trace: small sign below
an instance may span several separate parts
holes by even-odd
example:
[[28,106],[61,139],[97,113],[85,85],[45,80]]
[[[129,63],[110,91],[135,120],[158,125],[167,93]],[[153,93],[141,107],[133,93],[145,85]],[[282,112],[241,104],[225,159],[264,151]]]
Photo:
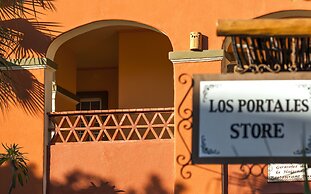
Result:
[[294,163],[292,164],[270,164],[268,167],[268,182],[284,182],[301,181],[305,181],[305,169],[306,167],[308,178],[308,180],[311,180],[311,169],[306,166],[305,168],[304,164],[298,164]]

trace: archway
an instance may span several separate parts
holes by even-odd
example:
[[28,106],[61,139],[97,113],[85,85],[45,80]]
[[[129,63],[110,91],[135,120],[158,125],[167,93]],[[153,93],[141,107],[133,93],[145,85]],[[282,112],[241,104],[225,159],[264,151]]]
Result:
[[95,109],[138,108],[163,107],[173,107],[173,67],[168,58],[168,52],[172,50],[172,46],[168,37],[157,29],[147,25],[131,21],[119,20],[106,20],[95,22],[78,27],[62,34],[52,42],[47,52],[47,57],[58,65],[55,76],[55,80],[57,87],[55,111],[73,110],[78,109],[84,110]]

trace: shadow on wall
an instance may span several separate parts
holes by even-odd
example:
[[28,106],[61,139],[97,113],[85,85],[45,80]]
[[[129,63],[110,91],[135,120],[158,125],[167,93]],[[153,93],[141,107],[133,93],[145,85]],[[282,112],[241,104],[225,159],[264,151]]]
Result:
[[83,173],[79,171],[75,171],[70,173],[65,177],[65,182],[63,183],[56,183],[54,182],[49,184],[49,194],[55,194],[59,193],[68,194],[72,193],[77,194],[96,194],[103,193],[107,194],[124,193],[125,191],[119,188],[112,183],[108,180],[105,180],[98,177]]
[[[42,178],[39,178],[34,174],[36,170],[36,166],[32,165],[34,164],[30,164],[28,165],[29,173],[29,179],[27,183],[22,187],[17,183],[16,184],[16,189],[13,189],[13,190],[12,194],[38,194],[42,193]],[[7,194],[8,192],[11,181],[11,176],[10,169],[8,165],[4,165],[0,167],[0,193],[3,194]]]
[[[105,179],[105,180],[98,177],[94,176],[78,171],[75,171],[71,173],[66,177],[66,182],[61,184],[53,183],[49,184],[49,194],[55,194],[59,193],[66,194],[113,194],[123,193],[132,194],[170,194],[173,192],[166,189],[163,185],[160,179],[157,175],[150,175],[148,182],[144,188],[144,191],[138,191],[131,189],[126,190],[118,187],[118,183],[114,183],[109,180]],[[182,185],[178,185],[178,190],[177,194],[182,192],[186,189]]]
[[[148,180],[148,183],[144,187],[144,191],[137,191],[132,189],[126,190],[118,187],[118,183],[115,183],[107,179],[103,179],[93,175],[84,173],[77,170],[70,173],[65,177],[65,181],[62,183],[50,183],[48,186],[48,194],[117,194],[121,193],[134,194],[172,194],[172,191],[167,190],[160,179],[157,175],[151,175]],[[22,187],[17,184],[17,188],[13,190],[12,194],[37,194],[42,193],[42,178],[37,177],[34,172],[35,172],[35,166],[31,164],[29,166],[29,174],[30,178],[27,184]],[[0,194],[6,194],[8,190],[11,178],[8,176],[9,172],[8,166],[0,167]],[[178,194],[183,192],[186,190],[183,185],[179,184],[175,193]]]
[[[18,15],[13,13],[13,9],[10,3],[6,9],[1,8],[2,11],[7,14],[3,17],[9,19],[0,19],[0,25],[2,29],[1,37],[0,37],[2,44],[0,44],[0,57],[1,65],[3,59],[13,58],[17,60],[17,62],[21,59],[26,60],[30,58],[45,57],[47,49],[52,40],[59,32],[55,28],[59,27],[59,24],[54,22],[39,22],[35,19],[31,19],[27,17],[23,18],[18,18]],[[33,115],[43,111],[44,104],[44,87],[31,73],[26,70],[22,71],[13,71],[8,68],[8,71],[1,71],[0,76],[0,108],[2,112],[7,109],[8,109],[10,104],[22,107],[26,112]],[[54,9],[52,4],[48,3],[45,8],[53,10]],[[25,8],[24,11],[31,15],[31,11]],[[37,4],[32,8],[35,9],[35,6],[40,6]],[[37,18],[34,14],[33,18]],[[37,14],[41,14],[38,11]],[[40,63],[43,63],[39,60]]]
[[[147,178],[146,185],[141,188],[145,188],[141,191],[130,189],[125,189],[118,186],[119,184],[107,179],[101,178],[95,175],[85,173],[78,170],[70,172],[62,183],[53,182],[48,185],[48,194],[118,194],[122,193],[131,194],[172,194],[172,192],[163,187],[163,183],[157,175],[151,175]],[[230,183],[229,192],[231,194],[257,194],[280,193],[303,193],[303,182],[283,183],[267,183],[267,180],[264,175],[250,176],[246,179],[243,179],[244,173],[231,173],[229,185]],[[28,183],[22,187],[18,185],[17,188],[11,194],[38,194],[42,193],[42,178],[37,177],[34,173],[36,169],[34,165],[30,164],[29,167],[29,171],[30,179]],[[0,194],[6,194],[10,183],[9,170],[8,166],[0,167]],[[181,184],[177,184],[175,188],[175,194],[180,194],[187,193],[185,186]],[[232,186],[236,186],[233,189]]]
[[9,110],[11,105],[21,107],[27,114],[34,115],[38,114],[43,113],[44,107],[44,85],[38,81],[34,75],[30,72],[26,70],[11,70],[7,71],[4,71],[4,73],[0,75],[0,108],[3,114],[5,110]]
[[15,40],[7,43],[11,46],[7,48],[9,51],[4,54],[5,57],[9,57],[14,54],[13,58],[19,59],[23,58],[44,57],[46,53],[48,47],[54,37],[54,34],[59,34],[58,30],[52,30],[59,26],[59,24],[54,22],[39,22],[35,20],[26,19],[22,18],[18,18],[16,19],[12,19],[8,20],[0,21],[0,26],[14,31],[16,34],[12,38]]

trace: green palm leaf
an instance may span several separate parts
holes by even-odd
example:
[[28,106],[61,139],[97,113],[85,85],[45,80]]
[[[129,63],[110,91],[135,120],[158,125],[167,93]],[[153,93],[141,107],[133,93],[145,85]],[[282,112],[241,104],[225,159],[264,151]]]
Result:
[[23,187],[24,183],[28,182],[29,177],[28,173],[27,164],[28,159],[24,156],[25,154],[20,151],[21,147],[16,144],[7,145],[3,144],[1,145],[5,148],[5,153],[1,153],[0,156],[0,166],[5,163],[8,163],[10,166],[12,175],[11,182],[8,192],[10,194],[16,186],[17,181]]

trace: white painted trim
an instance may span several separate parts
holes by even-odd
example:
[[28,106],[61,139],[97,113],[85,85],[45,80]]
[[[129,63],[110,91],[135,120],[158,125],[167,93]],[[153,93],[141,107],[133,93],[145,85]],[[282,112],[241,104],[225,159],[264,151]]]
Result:
[[44,156],[43,161],[43,192],[41,193],[46,194],[47,192],[47,185],[48,175],[47,171],[49,167],[48,166],[48,153],[47,145],[48,147],[50,141],[49,124],[49,118],[47,114],[47,113],[52,111],[52,84],[55,71],[56,70],[52,68],[47,66],[47,67],[44,71],[44,91],[45,95],[44,100],[44,127],[43,152]]
[[44,69],[48,67],[53,68],[51,69],[56,69],[56,67],[57,65],[52,61],[47,58],[27,58],[23,59],[12,59],[7,61],[8,63],[7,67],[1,66],[0,69],[1,71],[12,70],[21,70],[40,69]]
[[206,58],[195,58],[179,59],[171,59],[171,60],[173,64],[180,63],[195,62],[207,62],[216,61],[220,61],[224,58],[222,57],[208,57]]
[[54,74],[53,78],[54,76],[52,83],[52,109],[51,107],[53,113],[54,112],[56,111],[56,101],[57,87],[55,80],[55,72]]
[[17,66],[1,67],[0,66],[0,70],[4,71],[7,70],[23,70],[27,69],[25,70],[36,69],[45,69],[50,66],[46,65],[15,65]]

